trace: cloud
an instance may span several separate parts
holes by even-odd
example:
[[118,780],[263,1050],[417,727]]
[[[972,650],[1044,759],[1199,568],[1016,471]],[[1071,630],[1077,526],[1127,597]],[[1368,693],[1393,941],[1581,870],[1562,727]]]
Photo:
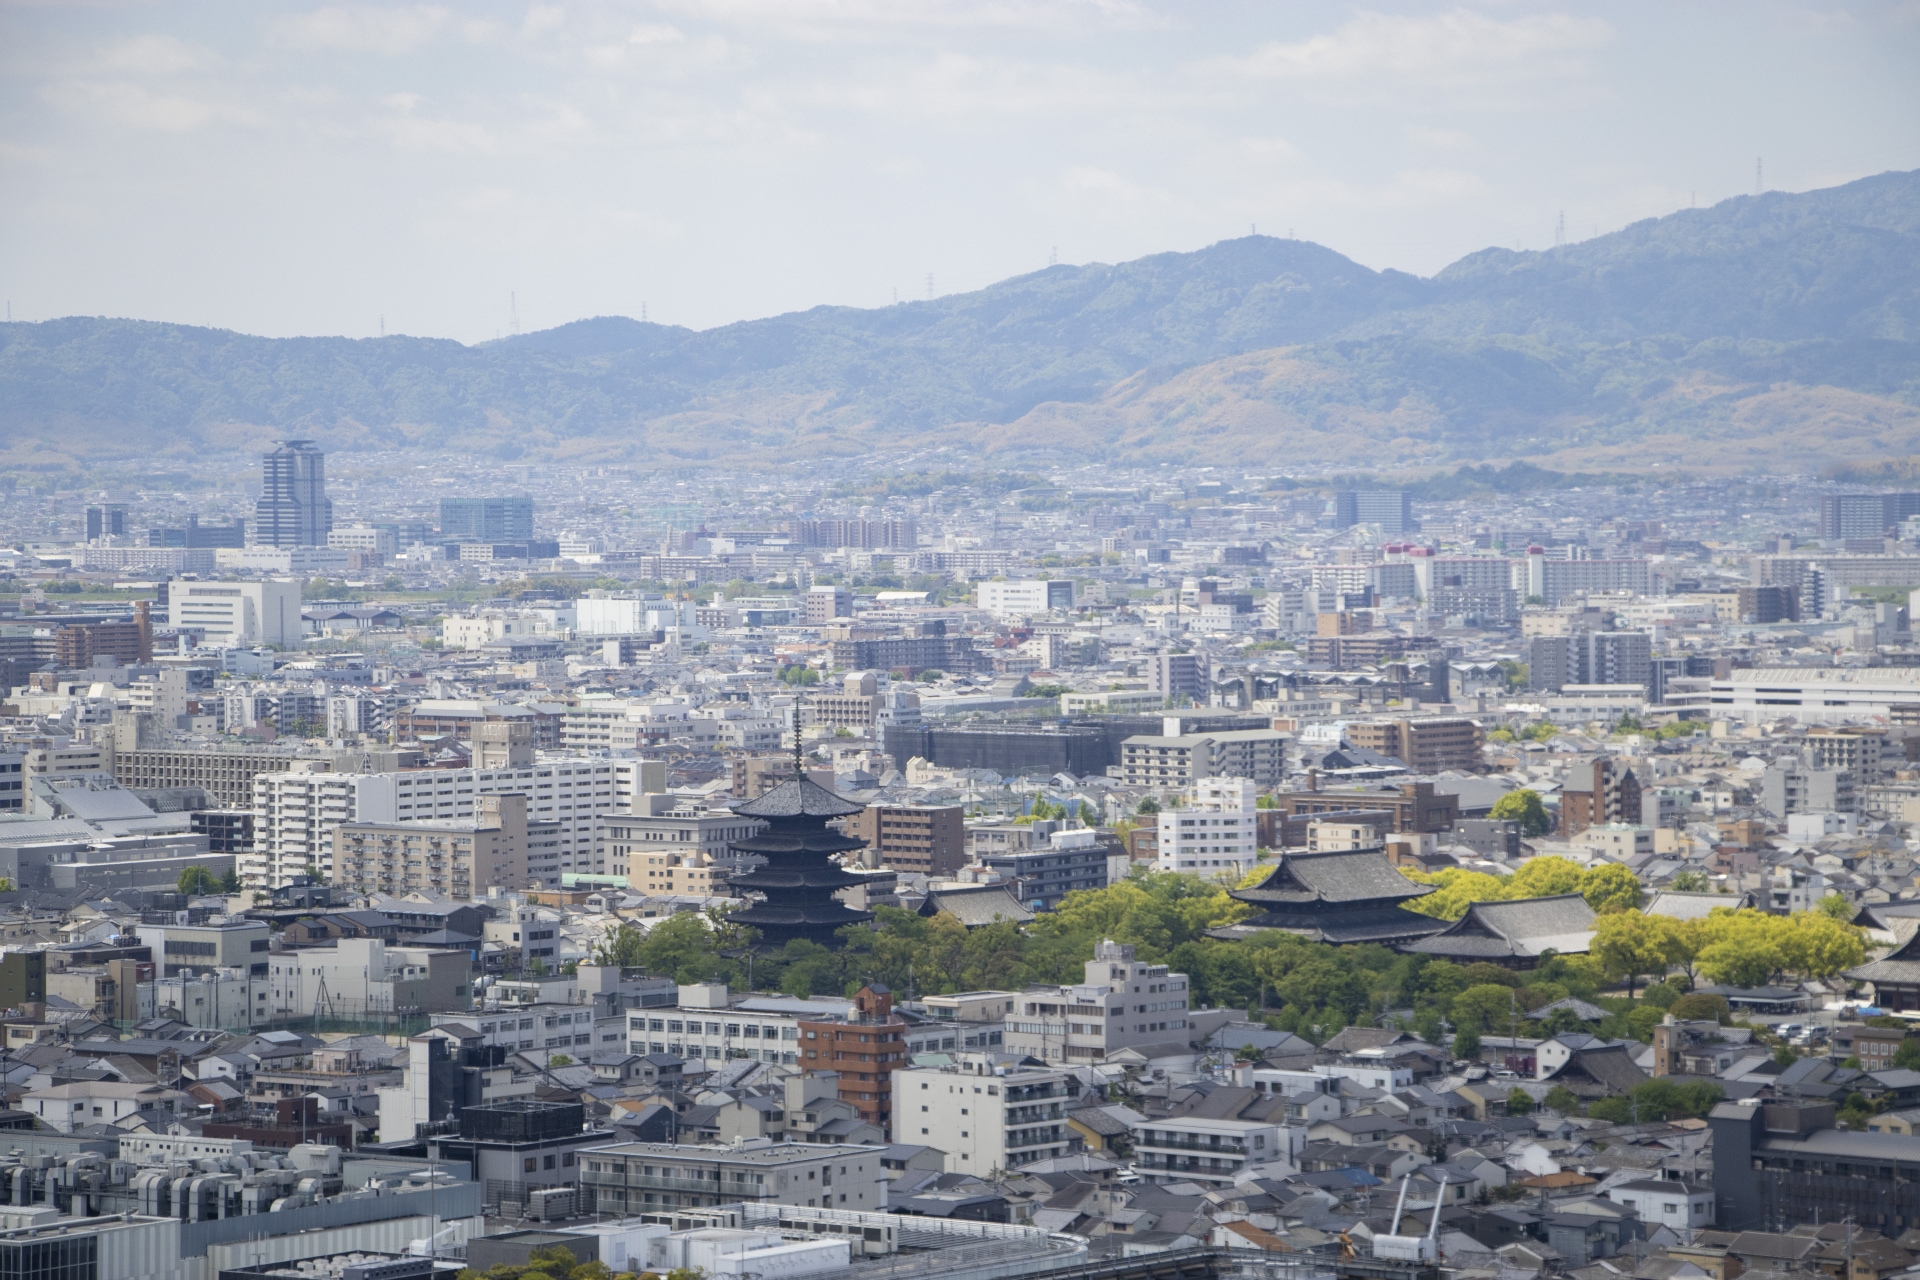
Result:
[[635,28],[628,38],[628,44],[645,45],[677,42],[685,39],[684,33],[674,26],[663,24],[645,24]]
[[111,73],[143,75],[167,75],[205,67],[216,60],[210,51],[186,43],[172,36],[152,34],[128,39],[102,49],[94,64],[97,69]]
[[1244,58],[1223,60],[1212,65],[1252,77],[1318,81],[1347,81],[1363,78],[1392,77],[1396,82],[1446,86],[1473,82],[1492,70],[1555,74],[1564,60],[1555,56],[1580,53],[1611,42],[1614,30],[1603,20],[1560,14],[1526,15],[1505,22],[1461,8],[1431,17],[1362,12],[1335,31],[1297,42],[1265,44]]
[[92,115],[114,123],[161,132],[188,132],[216,122],[255,124],[261,122],[258,112],[235,104],[181,94],[156,94],[141,86],[124,82],[64,81],[45,88],[42,96],[53,105],[77,114]]
[[485,126],[471,122],[417,117],[411,113],[424,99],[415,93],[398,93],[383,99],[396,112],[378,123],[396,148],[406,151],[430,151],[463,154],[487,153],[498,149],[495,137]]
[[290,42],[312,48],[399,56],[440,35],[451,23],[450,11],[439,6],[382,7],[356,6],[328,6],[286,19],[278,24],[281,35]]

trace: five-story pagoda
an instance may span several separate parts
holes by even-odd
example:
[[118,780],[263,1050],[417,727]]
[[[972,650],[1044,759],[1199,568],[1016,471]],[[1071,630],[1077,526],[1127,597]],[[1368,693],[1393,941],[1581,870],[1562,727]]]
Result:
[[872,913],[849,908],[834,899],[833,893],[860,881],[833,863],[830,856],[864,848],[866,843],[827,827],[828,820],[860,812],[864,806],[846,801],[801,774],[756,798],[733,806],[734,812],[766,821],[769,825],[753,837],[730,844],[735,852],[763,857],[766,864],[728,879],[735,893],[758,892],[765,899],[728,915],[728,920],[756,928],[767,948],[777,949],[793,938],[804,938],[828,947],[837,946],[836,929],[872,919]]

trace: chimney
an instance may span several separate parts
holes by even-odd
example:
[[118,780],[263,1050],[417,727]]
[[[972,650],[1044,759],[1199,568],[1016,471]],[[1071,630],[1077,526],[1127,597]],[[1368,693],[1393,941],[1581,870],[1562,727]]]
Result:
[[1307,771],[1306,786],[1307,791],[1311,793],[1319,791],[1319,771],[1317,767],[1309,767]]

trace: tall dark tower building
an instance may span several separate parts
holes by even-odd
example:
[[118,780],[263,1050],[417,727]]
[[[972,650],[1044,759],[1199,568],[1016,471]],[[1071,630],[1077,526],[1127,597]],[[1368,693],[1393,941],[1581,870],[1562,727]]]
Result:
[[324,453],[307,440],[287,440],[263,456],[263,492],[256,505],[256,534],[258,545],[280,548],[326,546],[332,526],[332,508],[325,492]]
[[731,914],[727,919],[757,928],[766,946],[777,949],[793,938],[804,938],[831,948],[838,943],[834,932],[841,926],[872,920],[872,913],[848,908],[834,899],[833,892],[859,882],[857,878],[830,862],[830,855],[862,849],[865,843],[828,828],[827,820],[859,813],[865,806],[847,802],[804,776],[777,786],[760,797],[733,806],[736,813],[765,820],[770,825],[752,838],[731,844],[733,851],[765,857],[766,865],[729,879],[735,892],[758,891],[766,900]]

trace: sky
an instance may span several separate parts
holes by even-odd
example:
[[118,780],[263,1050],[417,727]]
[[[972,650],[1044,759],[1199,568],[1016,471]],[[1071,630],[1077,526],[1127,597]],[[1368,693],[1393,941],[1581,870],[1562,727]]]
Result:
[[634,3],[313,4],[0,0],[0,296],[20,322],[80,314],[176,321],[271,335],[407,333],[473,342],[610,313],[701,329],[823,304],[867,306],[974,289],[1058,262],[1115,262],[1257,232],[1316,240],[1368,266],[1428,274],[1486,245],[1541,249],[1632,222],[1755,190],[1809,190],[1920,162],[1920,0],[1828,6],[1758,0],[1686,3],[1395,5],[1128,0],[638,0]]

